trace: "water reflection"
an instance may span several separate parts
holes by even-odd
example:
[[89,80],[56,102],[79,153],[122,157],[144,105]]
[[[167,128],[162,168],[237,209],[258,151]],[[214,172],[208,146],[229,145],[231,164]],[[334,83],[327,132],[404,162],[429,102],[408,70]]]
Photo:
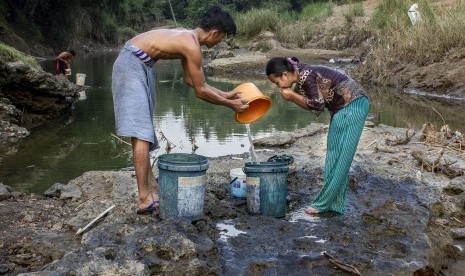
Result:
[[[86,85],[91,86],[86,92],[86,99],[76,103],[73,113],[41,127],[32,130],[31,135],[14,145],[0,145],[0,181],[18,190],[41,193],[56,182],[66,183],[86,171],[95,170],[116,170],[131,165],[130,146],[112,137],[114,130],[114,119],[111,92],[111,74],[112,66],[118,52],[114,51],[76,56],[72,63],[73,73],[86,73]],[[179,61],[161,61],[156,64],[157,78],[156,107],[154,122],[162,147],[156,154],[163,154],[168,140],[174,145],[170,152],[193,152],[210,157],[248,152],[250,146],[245,126],[234,121],[234,112],[227,108],[210,104],[196,98],[193,90],[185,85],[183,72]],[[449,101],[405,94],[394,89],[364,86],[371,100],[371,110],[376,123],[405,127],[409,125],[419,128],[428,120],[440,127],[443,122],[440,113],[451,127],[463,131],[463,105]],[[272,105],[268,113],[258,121],[250,125],[252,134],[255,139],[282,131],[290,131],[304,127],[313,122],[329,123],[329,113],[324,113],[317,117],[286,101],[282,100],[275,85],[268,81],[265,77],[236,79],[212,78],[207,80],[214,86],[224,90],[232,90],[238,84],[245,81],[252,82],[265,94],[271,98]],[[43,68],[50,72],[54,71],[54,61],[43,62]],[[75,82],[75,74],[69,79]]]

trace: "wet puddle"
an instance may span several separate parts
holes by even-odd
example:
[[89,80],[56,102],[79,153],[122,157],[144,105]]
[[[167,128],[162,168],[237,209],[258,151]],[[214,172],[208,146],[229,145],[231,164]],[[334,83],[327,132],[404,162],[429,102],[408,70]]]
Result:
[[236,229],[234,225],[232,220],[228,220],[220,223],[217,223],[217,227],[220,231],[220,234],[221,236],[219,240],[225,242],[227,242],[229,237],[236,237],[241,234],[245,234],[246,232]]
[[[424,206],[428,205],[429,196],[432,192],[416,182],[409,180],[399,182],[376,175],[368,175],[354,188],[352,187],[348,193],[346,215],[340,215],[332,213],[311,216],[303,212],[307,204],[319,189],[314,188],[310,194],[294,194],[293,197],[301,197],[301,204],[293,204],[286,212],[286,218],[280,219],[271,217],[246,215],[230,220],[222,221],[216,225],[221,231],[221,237],[217,240],[221,253],[222,275],[327,275],[331,273],[339,273],[322,253],[326,251],[341,262],[353,265],[364,274],[379,275],[416,270],[427,265],[427,257],[432,251],[425,233],[429,214]],[[465,248],[463,244],[456,245]]]

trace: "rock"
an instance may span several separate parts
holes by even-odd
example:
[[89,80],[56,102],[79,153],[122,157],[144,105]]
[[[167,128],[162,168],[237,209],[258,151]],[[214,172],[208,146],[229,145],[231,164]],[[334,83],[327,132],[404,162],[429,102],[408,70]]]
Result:
[[75,84],[65,79],[59,78],[51,74],[40,69],[34,68],[21,61],[9,62],[0,61],[0,85],[1,89],[0,98],[0,143],[10,142],[14,142],[30,134],[27,128],[34,127],[66,113],[70,111],[74,102],[78,100],[79,94],[79,87]]
[[231,58],[235,56],[233,52],[228,50],[220,50],[216,56],[214,57],[217,58]]
[[366,121],[365,123],[365,127],[372,128],[376,125],[371,121]]
[[4,264],[0,264],[0,274],[3,274],[1,275],[8,273],[9,271],[9,270],[8,266]]
[[12,194],[10,193],[11,189],[12,188],[8,186],[1,183],[0,184],[0,200],[4,200],[9,198],[12,197]]
[[58,183],[55,183],[53,186],[44,192],[44,195],[50,197],[56,197],[62,199],[77,199],[81,197],[82,193],[80,190],[72,186]]
[[313,123],[305,128],[297,130],[291,133],[276,134],[271,137],[266,137],[254,140],[254,146],[261,147],[286,147],[286,146],[294,143],[298,139],[304,137],[309,137],[323,132],[328,128],[322,124],[317,123]]
[[452,235],[453,238],[456,239],[464,239],[465,237],[465,228],[451,228],[450,231]]
[[[305,274],[315,275],[333,269],[328,262],[322,262],[320,252],[325,250],[356,266],[361,272],[376,275],[409,275],[426,266],[439,270],[452,257],[446,249],[453,245],[448,227],[456,225],[457,221],[443,219],[454,217],[462,220],[464,212],[455,207],[465,193],[447,198],[441,193],[444,187],[456,183],[443,176],[423,171],[421,184],[414,179],[414,172],[421,168],[409,158],[408,150],[429,149],[422,142],[396,146],[405,157],[395,156],[399,166],[385,164],[394,157],[364,147],[376,140],[382,141],[385,133],[402,136],[405,130],[380,125],[364,130],[359,148],[350,173],[345,215],[327,213],[314,218],[302,212],[317,194],[323,182],[326,147],[327,125],[312,123],[308,127],[291,132],[278,134],[286,144],[287,149],[279,148],[269,141],[273,151],[257,151],[259,160],[267,160],[274,155],[291,154],[294,158],[287,180],[287,194],[288,210],[286,219],[277,219],[264,216],[249,216],[246,200],[239,201],[230,196],[230,169],[244,166],[249,159],[234,159],[229,156],[210,158],[205,195],[204,218],[196,223],[160,219],[159,214],[135,216],[137,197],[136,179],[132,170],[87,172],[65,185],[58,183],[48,193],[55,197],[62,197],[63,189],[73,187],[83,194],[75,200],[60,200],[27,195],[0,203],[0,216],[8,221],[0,220],[0,228],[8,235],[0,236],[0,248],[7,248],[13,257],[4,263],[13,266],[15,273],[35,273],[29,275],[93,275],[97,274],[120,275],[178,274],[187,275],[238,275],[256,272],[269,273],[268,267],[278,274],[300,275]],[[112,204],[117,206],[80,236],[75,235],[76,231],[87,224]],[[223,241],[217,225],[225,221],[240,232]],[[454,236],[463,237],[465,230],[456,228]],[[26,239],[30,243],[19,246],[14,245]],[[31,255],[21,255],[29,252],[43,257],[35,258]],[[40,255],[46,247],[49,253]],[[268,141],[278,140],[274,135]],[[24,265],[18,265],[30,257]]]
[[157,250],[157,254],[160,258],[168,260],[178,260],[181,258],[187,258],[192,257],[196,255],[196,247],[194,243],[190,240],[178,234],[175,234],[163,243],[158,246]]
[[443,189],[443,192],[448,195],[458,195],[465,191],[465,176],[461,176],[455,178],[450,181],[450,184]]
[[262,54],[253,53],[240,55],[234,57],[222,58],[215,59],[206,65],[205,70],[208,74],[213,75],[236,75],[243,74],[247,72],[260,72],[264,70],[267,59],[266,55]]

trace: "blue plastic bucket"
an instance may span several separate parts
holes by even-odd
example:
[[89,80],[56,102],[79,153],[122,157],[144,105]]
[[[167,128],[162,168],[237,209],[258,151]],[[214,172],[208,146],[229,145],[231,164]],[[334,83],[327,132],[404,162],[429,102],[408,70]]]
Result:
[[244,169],[247,181],[247,200],[248,212],[252,214],[259,214],[267,216],[278,217],[285,217],[286,205],[287,181],[287,174],[289,170],[287,162],[249,162],[245,164]]
[[159,175],[158,179],[160,204],[159,209],[161,219],[167,219],[171,218],[178,219],[184,219],[194,221],[203,218],[203,210],[205,193],[206,171],[209,166],[206,157],[200,155],[183,153],[175,153],[173,154],[165,154],[158,157],[157,165],[159,169]]

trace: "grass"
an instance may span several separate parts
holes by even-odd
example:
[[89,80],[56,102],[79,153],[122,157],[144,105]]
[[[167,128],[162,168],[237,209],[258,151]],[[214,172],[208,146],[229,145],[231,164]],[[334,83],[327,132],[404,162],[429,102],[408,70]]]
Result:
[[3,62],[13,62],[18,60],[22,61],[32,67],[37,69],[41,69],[41,67],[38,62],[34,58],[34,57],[27,55],[5,44],[1,43],[0,44],[0,60]]
[[236,23],[238,27],[238,33],[246,38],[250,38],[254,37],[258,35],[263,31],[270,31],[275,32],[280,20],[278,11],[268,8],[264,9],[253,9],[243,14],[238,15],[236,18]]
[[238,27],[238,34],[246,40],[257,36],[264,31],[270,31],[276,34],[278,40],[284,43],[296,44],[299,47],[304,47],[310,40],[314,33],[315,25],[332,14],[332,4],[328,2],[319,2],[305,5],[300,14],[292,12],[269,8],[252,9],[244,14],[238,14],[235,20]]
[[332,15],[332,3],[328,2],[314,2],[316,3],[309,4],[304,6],[299,17],[301,21],[305,21],[309,20],[316,21],[320,21]]
[[344,13],[343,14],[344,17],[348,25],[352,25],[354,22],[356,17],[359,17],[364,16],[363,2],[358,2],[356,3],[351,3],[348,11]]
[[[408,10],[407,1],[395,0],[384,0],[379,7],[373,20],[374,25],[378,29],[380,39],[375,51],[378,51],[380,55],[394,56],[400,59],[423,66],[433,62],[441,62],[449,50],[458,47],[465,47],[465,12],[465,0],[458,1],[458,7],[445,7],[433,8],[426,0],[418,1],[420,9],[421,21],[413,27],[404,10]],[[399,2],[405,2],[402,4],[398,3],[397,10],[391,10],[390,13],[394,15],[390,20],[388,14],[381,15],[381,11],[385,11],[384,5],[392,1]],[[405,14],[401,16],[401,10]]]
[[[328,30],[324,34],[318,29],[319,23],[332,14],[332,9],[335,4],[328,2],[314,3],[304,6],[301,12],[297,13],[269,8],[254,9],[242,16],[238,15],[237,24],[239,28],[239,34],[249,40],[257,36],[264,30],[274,32],[279,42],[304,48],[312,41],[322,48],[340,50],[357,47],[367,56],[365,65],[361,69],[366,71],[370,75],[380,79],[385,79],[394,74],[393,70],[406,63],[424,66],[432,63],[444,61],[452,50],[465,47],[465,0],[457,0],[453,3],[443,4],[439,1],[433,2],[426,0],[415,1],[419,6],[421,21],[413,26],[408,16],[408,10],[414,2],[405,0],[380,0],[370,19],[362,25],[357,23],[357,17],[365,16],[363,2],[355,0],[347,0],[350,6],[343,14],[341,20],[345,20],[346,26]],[[259,47],[268,52],[268,46],[264,44]]]

